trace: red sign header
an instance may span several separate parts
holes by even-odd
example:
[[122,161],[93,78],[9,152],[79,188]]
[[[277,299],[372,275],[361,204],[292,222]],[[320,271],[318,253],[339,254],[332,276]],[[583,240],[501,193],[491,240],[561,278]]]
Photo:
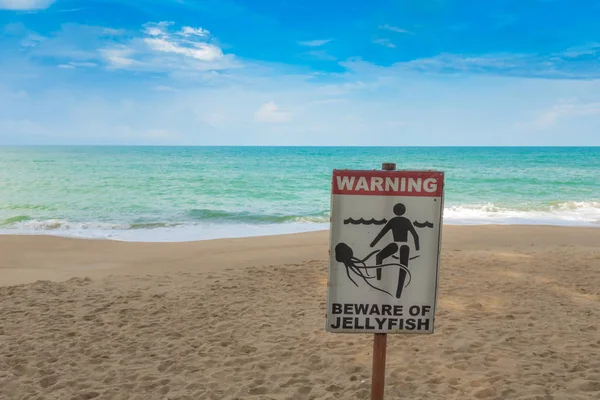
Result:
[[444,172],[430,171],[408,171],[358,170],[333,170],[332,194],[353,195],[401,196],[432,197],[441,197],[443,192],[444,176]]

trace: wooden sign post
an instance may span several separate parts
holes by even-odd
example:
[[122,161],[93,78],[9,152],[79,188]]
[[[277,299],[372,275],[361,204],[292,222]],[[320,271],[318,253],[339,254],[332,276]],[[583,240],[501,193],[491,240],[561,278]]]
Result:
[[[387,349],[387,333],[375,333],[373,343],[372,366],[371,393],[371,400],[384,400],[385,376],[386,361]],[[396,163],[382,163],[382,170],[391,171],[396,170]]]
[[373,351],[372,370],[371,400],[383,400],[384,396],[385,378],[386,357],[387,347],[387,333],[374,333]]
[[387,343],[387,333],[430,334],[434,332],[434,319],[437,296],[442,217],[443,211],[444,173],[435,171],[398,171],[394,163],[384,163],[381,170],[334,170],[332,178],[330,248],[327,301],[326,330],[335,333],[374,333],[372,371],[371,400],[383,400],[384,396]]

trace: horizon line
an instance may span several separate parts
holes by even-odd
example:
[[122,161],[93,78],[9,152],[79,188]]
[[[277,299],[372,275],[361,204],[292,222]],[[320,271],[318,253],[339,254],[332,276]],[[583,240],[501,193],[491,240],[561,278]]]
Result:
[[582,148],[591,148],[600,147],[600,145],[243,145],[196,145],[174,144],[0,144],[0,148],[17,147],[195,147],[212,148],[235,147],[278,148]]

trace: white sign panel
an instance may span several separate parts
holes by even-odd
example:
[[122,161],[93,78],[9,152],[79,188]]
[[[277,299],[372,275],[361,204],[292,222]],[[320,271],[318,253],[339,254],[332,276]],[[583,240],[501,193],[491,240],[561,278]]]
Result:
[[443,206],[444,172],[426,171],[386,171],[334,170],[332,185],[330,247],[330,258],[328,282],[326,328],[328,332],[347,333],[433,333],[437,294]]

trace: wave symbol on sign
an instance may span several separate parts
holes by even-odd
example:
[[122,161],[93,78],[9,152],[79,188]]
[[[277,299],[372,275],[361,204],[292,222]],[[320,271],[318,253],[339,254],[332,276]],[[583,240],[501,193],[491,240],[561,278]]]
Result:
[[382,225],[386,223],[387,221],[386,219],[378,220],[374,219],[366,220],[362,218],[355,220],[351,218],[347,218],[349,219],[344,220],[344,224],[349,224],[358,225],[362,224],[363,225]]
[[[387,219],[377,220],[373,218],[369,220],[366,220],[362,218],[356,220],[352,218],[348,218],[343,221],[344,224],[361,225],[382,225],[387,223]],[[414,221],[414,226],[421,228],[433,228],[434,226],[432,222],[426,221],[424,222]]]

